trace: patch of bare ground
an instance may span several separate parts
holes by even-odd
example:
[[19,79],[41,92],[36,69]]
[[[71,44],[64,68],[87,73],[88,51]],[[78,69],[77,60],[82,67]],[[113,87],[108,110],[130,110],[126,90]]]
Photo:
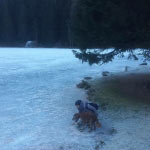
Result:
[[[105,101],[107,98],[107,102],[108,102],[108,99],[113,102],[114,101],[112,100],[117,101],[118,98],[121,102],[122,98],[123,100],[127,99],[127,101],[131,100],[132,101],[142,102],[143,103],[150,104],[150,73],[141,73],[135,74],[137,73],[133,73],[129,74],[121,75],[116,75],[105,77],[103,77],[100,79],[93,80],[89,83],[91,84],[91,88],[88,89],[87,93],[88,97],[86,97],[90,100],[93,100],[98,102],[99,100],[101,101]],[[107,104],[108,103],[104,104],[101,104],[105,107]],[[100,99],[97,99],[98,98]]]

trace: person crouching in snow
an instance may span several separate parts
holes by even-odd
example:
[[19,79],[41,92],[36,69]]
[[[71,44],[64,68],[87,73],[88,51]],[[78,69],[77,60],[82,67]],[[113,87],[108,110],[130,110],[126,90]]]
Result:
[[97,117],[98,115],[97,111],[98,109],[98,105],[95,103],[90,102],[81,100],[77,100],[75,103],[76,108],[78,109],[79,113],[84,112],[90,111],[93,112]]

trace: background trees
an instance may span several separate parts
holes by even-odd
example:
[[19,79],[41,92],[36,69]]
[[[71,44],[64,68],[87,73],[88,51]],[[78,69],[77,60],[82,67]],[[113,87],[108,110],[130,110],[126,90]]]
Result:
[[[117,0],[93,0],[95,1],[89,0],[77,0],[74,9],[72,13],[72,29],[74,42],[82,51],[79,53],[74,51],[75,55],[80,58],[84,61],[94,62],[98,63],[99,62],[107,62],[113,59],[115,55],[121,54],[126,51],[129,51],[129,56],[137,59],[134,53],[135,48],[140,48],[143,55],[147,58],[150,56],[149,52],[150,44],[150,10],[149,8],[150,4],[150,0],[137,0],[133,1],[127,0],[123,1]],[[88,48],[100,48],[100,50],[91,53],[84,51]],[[104,50],[112,47],[112,51],[104,54]]]
[[70,11],[70,0],[62,0],[64,1],[56,0],[5,0],[1,0],[0,5],[0,45],[9,46],[24,46],[25,42],[29,40],[37,40],[40,45],[45,47],[62,46],[60,47],[68,46],[68,27]]
[[93,0],[95,1],[89,0],[78,0],[75,10],[73,13],[72,18],[73,23],[72,24],[74,34],[74,38],[77,44],[81,47],[90,48],[88,47],[108,48],[112,47],[119,48],[149,48],[150,44],[149,45],[150,33],[150,11],[149,7],[150,5],[150,0],[145,0],[141,1],[141,0],[132,1],[128,0],[123,1],[115,0]]

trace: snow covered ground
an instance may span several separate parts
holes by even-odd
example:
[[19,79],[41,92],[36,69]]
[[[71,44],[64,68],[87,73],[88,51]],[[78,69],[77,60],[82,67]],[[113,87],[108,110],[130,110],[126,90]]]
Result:
[[[97,148],[96,145],[102,140],[111,141],[112,137],[108,134],[102,135],[105,133],[102,128],[95,133],[81,132],[74,126],[72,124],[72,116],[76,111],[74,104],[75,100],[80,99],[86,99],[85,92],[76,88],[76,84],[86,76],[99,77],[102,71],[107,71],[118,72],[123,71],[125,66],[128,65],[134,70],[142,61],[134,61],[123,59],[117,59],[113,62],[102,66],[96,65],[90,66],[87,64],[82,64],[79,60],[75,58],[71,50],[67,49],[40,49],[0,48],[0,150],[73,150],[93,150]],[[118,143],[124,141],[115,136]],[[107,150],[111,150],[111,146],[106,146]],[[120,149],[124,148],[118,147]]]

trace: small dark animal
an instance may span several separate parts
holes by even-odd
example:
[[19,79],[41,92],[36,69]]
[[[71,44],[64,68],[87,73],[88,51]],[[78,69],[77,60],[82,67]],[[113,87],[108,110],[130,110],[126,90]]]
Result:
[[98,120],[96,115],[92,112],[88,111],[90,112],[86,112],[78,113],[74,114],[72,121],[73,119],[76,123],[79,119],[81,119],[84,125],[89,125],[87,126],[91,129],[89,130],[95,130],[97,126],[99,129],[101,126],[101,125]]

